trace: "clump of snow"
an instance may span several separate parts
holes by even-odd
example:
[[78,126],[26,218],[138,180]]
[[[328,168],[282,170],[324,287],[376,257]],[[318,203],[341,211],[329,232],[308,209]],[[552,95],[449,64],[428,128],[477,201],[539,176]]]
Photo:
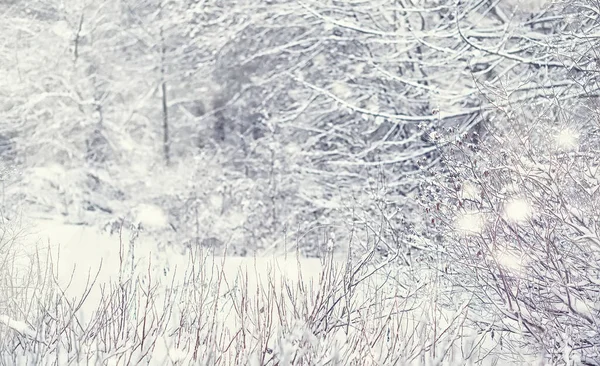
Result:
[[527,221],[531,217],[532,211],[530,204],[525,199],[519,198],[514,198],[507,202],[504,208],[504,212],[507,219],[512,222],[521,223]]
[[25,335],[35,339],[37,334],[37,332],[30,326],[26,323],[22,321],[16,320],[11,318],[6,315],[0,315],[0,323],[1,323],[23,335]]
[[214,194],[210,196],[209,201],[211,208],[219,212],[223,206],[223,200],[224,202],[223,195],[215,194]]
[[58,21],[51,27],[51,31],[56,35],[66,40],[69,40],[72,36],[73,33],[69,25],[66,21]]
[[334,94],[340,98],[344,99],[348,98],[352,95],[352,91],[347,85],[347,84],[341,81],[335,81],[332,85],[331,89]]
[[140,204],[133,210],[134,222],[140,224],[144,227],[155,229],[163,229],[169,225],[169,221],[167,216],[163,210],[159,207],[155,205],[149,204]]

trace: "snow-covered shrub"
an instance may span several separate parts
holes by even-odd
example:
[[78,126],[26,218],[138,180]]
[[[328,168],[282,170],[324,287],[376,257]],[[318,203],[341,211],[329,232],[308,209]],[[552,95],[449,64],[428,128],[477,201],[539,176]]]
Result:
[[[480,336],[464,328],[464,309],[469,301],[462,302],[455,314],[441,308],[436,298],[436,273],[422,274],[420,281],[406,282],[400,279],[406,274],[370,265],[366,257],[361,261],[338,260],[330,253],[327,258],[307,260],[296,257],[258,258],[249,259],[214,257],[200,249],[190,251],[187,258],[171,253],[168,258],[144,255],[136,246],[119,241],[116,263],[108,261],[110,277],[105,279],[99,270],[87,273],[64,271],[57,257],[43,257],[46,267],[30,267],[30,274],[37,279],[41,273],[48,276],[42,287],[37,287],[28,304],[7,301],[2,306],[0,316],[0,362],[8,364],[73,364],[126,365],[130,364],[173,365],[199,364],[208,365],[312,365],[316,364],[353,365],[403,364],[408,365],[462,365],[468,362],[477,363],[482,356],[480,344],[488,335]],[[154,262],[167,259],[182,266],[169,273]]]
[[24,232],[15,221],[8,221],[6,217],[0,215],[0,314],[13,315],[6,312],[16,304],[26,309],[35,289],[37,285],[37,276],[31,273],[31,266],[36,266],[35,256],[28,255],[28,248],[25,248],[22,242]]
[[67,222],[76,222],[82,224],[90,224],[96,220],[102,221],[123,211],[123,202],[126,197],[125,193],[112,181],[112,177],[104,170],[74,168],[68,168],[59,164],[48,164],[47,166],[22,169],[19,175],[6,190],[8,203],[36,216],[45,216],[62,215]]
[[585,100],[542,102],[520,108],[538,117],[530,118],[523,114],[514,114],[514,118],[500,119],[486,126],[483,139],[471,134],[458,136],[450,131],[440,135],[439,145],[443,158],[441,167],[429,170],[430,175],[422,200],[433,231],[438,233],[433,242],[446,264],[441,269],[457,291],[473,294],[477,300],[472,303],[471,316],[481,327],[501,338],[512,353],[520,347],[510,341],[513,334],[526,334],[528,346],[546,355],[550,364],[597,364],[600,357],[600,265],[600,170],[598,109],[588,105],[589,99]]

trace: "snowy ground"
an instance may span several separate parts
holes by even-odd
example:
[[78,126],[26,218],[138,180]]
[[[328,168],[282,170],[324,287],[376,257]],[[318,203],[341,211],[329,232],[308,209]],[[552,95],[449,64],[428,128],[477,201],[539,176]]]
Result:
[[[87,226],[63,224],[50,220],[38,220],[28,239],[33,243],[43,243],[51,248],[55,258],[59,261],[58,272],[59,284],[66,288],[69,295],[75,297],[81,296],[90,279],[95,277],[98,284],[118,281],[121,264],[120,251],[123,243],[124,269],[125,274],[146,275],[149,268],[152,278],[165,282],[173,280],[177,282],[184,280],[184,272],[189,266],[190,256],[175,248],[157,249],[158,245],[152,237],[142,233],[135,241],[133,248],[133,260],[135,264],[132,269],[131,262],[130,231],[124,230],[120,238],[118,234],[112,235]],[[264,257],[260,258],[250,257],[213,257],[207,253],[205,258],[197,260],[215,276],[222,274],[224,281],[232,286],[238,282],[241,275],[248,273],[248,288],[254,289],[268,286],[267,280],[274,279],[280,284],[282,278],[295,283],[302,281],[307,288],[315,288],[318,284],[322,266],[321,260],[312,258],[298,258],[294,255]],[[94,311],[100,295],[97,285],[85,306]]]

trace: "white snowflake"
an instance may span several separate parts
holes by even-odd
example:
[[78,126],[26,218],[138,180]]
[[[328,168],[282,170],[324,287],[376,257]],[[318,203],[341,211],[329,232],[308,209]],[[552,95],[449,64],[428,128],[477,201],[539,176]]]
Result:
[[577,147],[579,136],[576,132],[571,129],[567,128],[562,130],[557,134],[556,138],[556,142],[560,148],[567,149],[573,149]]
[[525,199],[519,198],[514,198],[507,202],[504,208],[505,217],[510,221],[519,223],[527,221],[531,217],[532,211],[530,204]]
[[478,234],[482,232],[484,228],[485,224],[485,219],[483,214],[479,212],[468,212],[458,216],[455,222],[455,226],[458,231],[464,234]]

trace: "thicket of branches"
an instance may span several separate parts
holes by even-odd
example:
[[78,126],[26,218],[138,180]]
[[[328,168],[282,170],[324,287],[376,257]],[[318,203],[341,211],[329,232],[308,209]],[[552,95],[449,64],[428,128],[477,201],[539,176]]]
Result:
[[533,346],[546,356],[551,364],[576,364],[597,365],[600,357],[598,330],[598,242],[598,156],[599,131],[596,38],[592,35],[597,27],[598,4],[586,3],[569,3],[554,9],[563,16],[546,16],[545,27],[555,31],[526,51],[536,56],[526,62],[515,62],[514,72],[521,67],[522,72],[505,74],[499,84],[481,83],[481,93],[494,109],[487,113],[488,121],[481,130],[459,135],[442,129],[433,137],[440,151],[440,165],[423,170],[428,175],[421,200],[428,215],[437,247],[449,260],[442,270],[455,291],[471,293],[476,299],[471,315],[486,332],[494,332],[499,337],[526,334],[528,346]]
[[214,1],[93,1],[73,0],[0,4],[0,90],[0,152],[5,163],[24,172],[4,179],[3,213],[10,216],[24,206],[86,223],[135,221],[131,213],[141,203],[158,205],[167,213],[169,224],[158,234],[173,245],[201,243],[208,237],[227,244],[238,255],[256,249],[299,247],[304,254],[322,255],[324,247],[352,242],[352,255],[378,252],[396,264],[430,263],[450,286],[447,294],[473,295],[470,313],[484,331],[504,339],[507,348],[517,352],[523,335],[555,364],[598,360],[597,227],[598,84],[597,25],[600,6],[595,0],[532,2],[472,0],[339,2],[335,1],[236,1],[235,5]]

